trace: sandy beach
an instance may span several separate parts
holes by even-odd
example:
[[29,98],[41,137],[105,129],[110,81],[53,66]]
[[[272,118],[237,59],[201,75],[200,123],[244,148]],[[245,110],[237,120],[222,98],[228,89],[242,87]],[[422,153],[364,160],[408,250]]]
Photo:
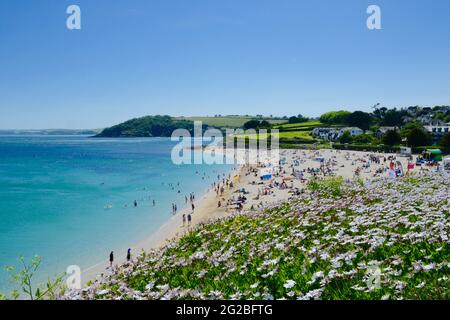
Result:
[[[226,177],[221,177],[218,190],[212,187],[200,198],[195,200],[195,211],[191,210],[190,203],[184,208],[171,217],[168,221],[155,232],[132,248],[135,257],[143,250],[148,251],[161,248],[168,242],[180,237],[197,225],[212,220],[229,216],[241,211],[255,210],[274,203],[286,201],[296,193],[300,193],[306,188],[308,179],[312,177],[341,176],[348,181],[357,179],[368,182],[375,177],[388,177],[390,173],[390,165],[402,171],[407,172],[409,158],[393,154],[387,154],[338,150],[284,150],[280,151],[280,162],[273,164],[264,163],[239,165]],[[111,273],[105,252],[105,262],[91,267],[82,271],[82,284]],[[260,172],[269,168],[272,173],[272,178],[265,180],[260,179]],[[183,225],[182,214],[192,214],[192,221],[191,226]],[[125,260],[116,259],[113,265],[121,265]],[[416,166],[413,171],[419,170]],[[217,206],[220,200],[221,206]]]

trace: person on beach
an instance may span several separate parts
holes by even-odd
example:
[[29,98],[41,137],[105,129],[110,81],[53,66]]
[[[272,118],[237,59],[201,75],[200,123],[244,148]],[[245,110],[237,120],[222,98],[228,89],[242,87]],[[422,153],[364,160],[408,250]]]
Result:
[[131,258],[131,248],[129,248],[127,252],[127,256],[126,259],[127,257],[127,262],[130,262]]
[[188,224],[190,227],[192,219],[192,218],[191,214],[188,214],[187,218],[188,220]]
[[183,224],[183,228],[185,226],[186,222],[186,214],[183,214],[182,218]]
[[191,205],[192,209],[193,212],[195,210],[195,206],[193,202]]
[[110,267],[112,268],[114,260],[114,253],[115,252],[111,251],[109,259],[110,263]]

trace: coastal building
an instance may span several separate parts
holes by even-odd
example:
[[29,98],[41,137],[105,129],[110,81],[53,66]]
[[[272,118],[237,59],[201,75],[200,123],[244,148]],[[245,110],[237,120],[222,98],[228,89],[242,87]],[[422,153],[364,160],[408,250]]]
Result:
[[383,137],[388,131],[398,131],[399,129],[398,127],[392,126],[382,126],[384,127],[380,127],[376,132],[376,135],[379,139]]
[[312,133],[313,137],[328,141],[331,141],[336,140],[343,135],[346,131],[350,132],[351,136],[354,137],[364,134],[363,130],[357,127],[334,128],[329,128],[324,127],[320,128],[316,128],[312,130]]
[[335,128],[328,128],[323,127],[319,128],[316,128],[312,130],[312,135],[313,137],[328,141],[330,141],[334,140],[338,137],[339,129]]
[[439,141],[442,137],[448,133],[450,133],[450,124],[445,124],[441,125],[428,125],[423,127],[432,135],[433,139],[435,142]]
[[364,130],[361,129],[357,127],[347,127],[345,128],[341,128],[339,131],[338,138],[344,134],[347,130],[351,135],[353,137],[355,137],[364,134]]

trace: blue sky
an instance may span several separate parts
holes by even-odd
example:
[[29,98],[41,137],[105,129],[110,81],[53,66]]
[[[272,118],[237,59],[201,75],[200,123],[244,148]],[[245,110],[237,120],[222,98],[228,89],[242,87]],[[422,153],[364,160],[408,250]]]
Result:
[[[0,129],[17,128],[99,128],[115,124],[134,117],[152,114],[191,115],[242,114],[288,115],[299,114],[314,116],[334,109],[367,110],[377,102],[387,107],[417,105],[433,106],[450,103],[450,1],[446,0],[371,0],[320,1],[280,0],[72,0],[1,0],[0,5]],[[72,4],[80,5],[82,12],[82,31],[66,30],[66,8]],[[371,4],[380,5],[382,12],[382,30],[371,31],[366,28],[366,7]]]

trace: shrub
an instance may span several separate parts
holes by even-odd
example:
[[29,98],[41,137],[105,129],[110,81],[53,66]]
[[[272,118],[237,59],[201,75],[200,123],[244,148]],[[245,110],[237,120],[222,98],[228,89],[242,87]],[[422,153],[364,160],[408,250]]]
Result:
[[332,196],[333,197],[340,197],[342,194],[342,190],[344,179],[340,176],[336,177],[330,177],[323,179],[311,179],[308,181],[307,188],[311,191],[319,194],[326,197]]

